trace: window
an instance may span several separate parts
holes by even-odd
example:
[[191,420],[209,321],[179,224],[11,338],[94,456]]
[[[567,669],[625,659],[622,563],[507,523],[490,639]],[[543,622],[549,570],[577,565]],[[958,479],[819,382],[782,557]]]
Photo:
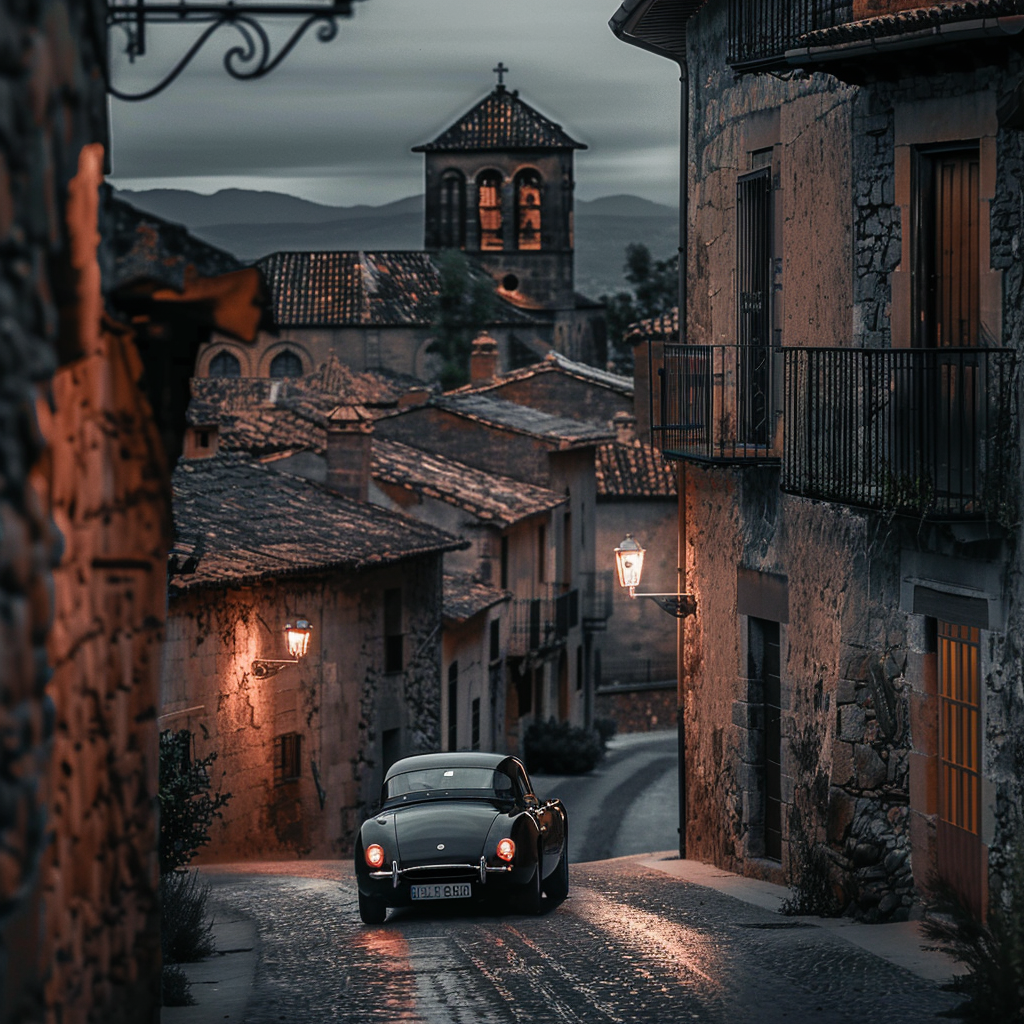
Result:
[[496,172],[486,172],[478,178],[478,211],[480,250],[502,250],[504,246],[501,202],[502,182],[501,175]]
[[448,671],[448,680],[447,735],[448,739],[447,750],[453,751],[458,749],[458,661],[453,661],[450,665]]
[[781,861],[782,848],[781,731],[781,683],[780,628],[778,622],[752,617],[748,618],[748,678],[760,681],[763,698],[763,729],[758,772],[763,803],[764,857]]
[[274,783],[278,785],[298,779],[301,774],[301,756],[302,736],[297,733],[289,733],[275,737]]
[[241,376],[241,366],[238,358],[226,350],[220,350],[211,360],[209,366],[209,377],[237,378]]
[[400,588],[384,590],[384,672],[389,673],[401,672],[404,667],[404,649],[402,625],[402,593]]
[[577,646],[576,655],[576,690],[581,692],[583,685],[583,650],[582,646]]
[[445,248],[463,248],[465,244],[465,180],[460,172],[453,170],[445,171],[441,181],[440,200],[440,247]]
[[509,583],[509,540],[507,536],[502,536],[500,544],[500,585],[502,589],[508,589]]
[[285,378],[302,376],[303,369],[301,359],[297,354],[290,350],[284,350],[274,357],[270,365],[270,377],[275,378]]
[[489,659],[492,663],[500,658],[500,620],[496,619],[490,622],[489,653]]
[[480,698],[474,698],[471,705],[471,750],[479,750],[481,737],[480,729],[481,721],[481,703]]
[[975,627],[962,626],[939,622],[938,631],[939,655],[940,741],[940,817],[943,822],[976,836],[980,831],[980,689],[979,669],[980,653],[979,630]]
[[766,166],[742,176],[737,182],[737,312],[738,316],[737,395],[739,440],[753,444],[767,444],[769,430],[770,361],[772,312],[771,303],[773,235],[772,184],[771,166]]
[[547,553],[547,548],[546,525],[542,523],[538,525],[537,542],[537,578],[539,583],[546,583]]
[[570,512],[566,510],[563,521],[562,582],[567,586],[572,585],[573,563],[572,551],[573,547],[572,518]]
[[516,248],[520,250],[541,250],[541,178],[535,171],[524,171],[517,176],[515,190],[516,214]]

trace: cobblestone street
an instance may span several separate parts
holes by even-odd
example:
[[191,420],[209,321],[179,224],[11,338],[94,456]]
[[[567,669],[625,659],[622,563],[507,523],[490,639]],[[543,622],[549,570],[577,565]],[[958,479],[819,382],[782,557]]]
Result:
[[219,920],[246,918],[255,926],[255,976],[243,1019],[250,1024],[286,1022],[423,1022],[427,1024],[544,1024],[548,1022],[640,1022],[656,1024],[688,1020],[732,1024],[808,1021],[859,1024],[880,1013],[907,1023],[932,1020],[954,1000],[936,984],[882,959],[805,920],[788,918],[645,866],[640,858],[572,865],[570,900],[535,917],[443,907],[392,912],[385,926],[366,928],[359,923],[353,872],[346,863],[260,865],[258,874],[210,871],[212,909]]

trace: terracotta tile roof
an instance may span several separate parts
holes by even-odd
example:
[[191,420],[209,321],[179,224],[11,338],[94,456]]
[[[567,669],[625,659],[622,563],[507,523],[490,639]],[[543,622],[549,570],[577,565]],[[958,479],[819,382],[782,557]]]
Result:
[[244,265],[229,253],[197,238],[184,227],[137,209],[121,199],[109,197],[109,211],[113,222],[108,238],[113,254],[113,265],[105,275],[104,285],[112,290],[143,282],[151,283],[181,291],[185,285],[202,277],[215,277],[243,269]]
[[324,451],[327,417],[340,405],[358,405],[372,413],[396,408],[400,397],[409,390],[410,383],[370,371],[359,372],[349,369],[333,357],[312,374],[303,377],[274,380],[263,378],[194,378],[191,383],[193,397],[187,411],[187,423],[197,426],[218,426],[219,447],[223,450],[239,450],[262,454],[296,448]]
[[[1024,14],[1024,3],[1019,0],[960,0],[954,3],[935,3],[863,19],[808,33],[798,39],[799,47],[814,47],[873,40],[882,37],[929,31],[945,24]],[[938,36],[936,42],[943,41]]]
[[652,446],[636,441],[631,444],[615,442],[597,446],[595,460],[595,472],[598,497],[608,498],[673,497],[677,495],[675,471]]
[[464,574],[451,574],[445,573],[443,577],[443,617],[445,622],[458,623],[463,622],[497,604],[509,600],[511,596],[508,592],[502,591],[481,583]]
[[621,375],[572,360],[556,352],[550,352],[540,361],[508,372],[492,380],[468,384],[448,394],[457,394],[475,392],[480,393],[500,388],[509,383],[528,379],[545,373],[556,373],[575,378],[584,382],[614,391],[626,397],[632,397],[634,393],[634,383],[632,378]]
[[481,470],[427,451],[417,449],[396,441],[375,438],[373,444],[373,475],[375,479],[455,506],[486,522],[502,528],[564,504],[567,498],[547,489]]
[[[439,271],[429,254],[422,252],[354,252],[278,252],[263,258],[256,264],[265,277],[270,292],[273,317],[278,327],[320,326],[428,326],[433,322],[435,301],[439,293]],[[492,323],[532,323],[534,318],[496,296]],[[493,280],[481,269],[472,267],[470,272],[493,286]]]
[[613,432],[609,428],[587,421],[552,415],[520,404],[476,392],[460,393],[454,392],[433,397],[430,403],[455,415],[555,443],[559,449],[596,444],[610,438]]
[[625,334],[626,340],[634,341],[648,338],[670,341],[678,341],[679,333],[679,306],[655,317],[639,321],[629,325]]
[[585,145],[570,138],[560,126],[545,117],[519,97],[518,91],[510,91],[500,84],[469,111],[431,142],[413,147],[414,152],[555,148],[562,149],[587,149]]
[[245,454],[233,453],[206,459],[180,461],[172,477],[175,542],[169,557],[169,584],[172,591],[207,586],[241,585],[288,575],[319,574],[336,569],[358,570],[393,563],[413,556],[459,549],[465,542],[432,527],[369,504],[347,499],[307,480],[266,469]]

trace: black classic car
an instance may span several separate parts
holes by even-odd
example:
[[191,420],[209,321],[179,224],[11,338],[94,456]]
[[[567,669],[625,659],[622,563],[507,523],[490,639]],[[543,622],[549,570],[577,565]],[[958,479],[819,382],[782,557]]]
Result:
[[534,792],[523,763],[515,757],[493,753],[459,752],[421,755],[400,760],[390,767],[383,782],[380,810],[361,826],[355,850],[360,915],[364,924],[382,924],[389,907],[403,907],[439,901],[500,899],[513,902],[525,913],[541,913],[543,893],[551,901],[562,901],[568,894],[567,814],[560,800],[540,801]]

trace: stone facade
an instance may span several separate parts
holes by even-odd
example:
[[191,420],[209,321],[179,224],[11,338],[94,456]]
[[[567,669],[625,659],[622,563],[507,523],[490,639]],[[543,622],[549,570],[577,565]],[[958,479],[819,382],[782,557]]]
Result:
[[[1020,833],[1021,770],[1019,703],[1021,660],[1014,637],[1019,627],[1019,411],[1014,398],[992,428],[1011,469],[994,503],[986,494],[955,524],[926,511],[915,515],[802,496],[802,484],[772,463],[745,465],[742,454],[681,463],[689,590],[697,594],[697,617],[686,624],[685,661],[689,796],[689,854],[756,876],[795,884],[823,870],[844,910],[868,921],[903,919],[936,872],[954,880],[981,914]],[[765,222],[771,260],[765,324],[774,347],[899,350],[935,344],[925,330],[944,329],[918,287],[932,214],[925,171],[950,151],[975,173],[976,306],[954,339],[939,344],[1015,349],[1019,342],[1020,118],[1004,84],[1020,76],[1020,57],[998,42],[958,42],[957,63],[907,58],[898,77],[848,57],[780,75],[736,74],[728,64],[728,4],[711,0],[687,24],[690,92],[690,221],[688,339],[706,345],[735,345],[746,313],[764,308],[745,296],[740,307],[736,282],[743,258],[737,181],[761,171],[768,183]],[[952,657],[972,658],[978,682],[978,810],[954,840],[940,803],[943,781],[942,687],[958,685]],[[789,363],[779,354],[767,449],[776,458],[796,449],[802,423],[783,419]],[[892,61],[901,61],[898,19],[891,26]],[[868,4],[859,18],[908,6]],[[739,385],[725,378],[715,384],[736,395]],[[1013,376],[997,404],[1016,392]],[[967,15],[950,5],[949,24]],[[780,762],[769,764],[773,742]]]

